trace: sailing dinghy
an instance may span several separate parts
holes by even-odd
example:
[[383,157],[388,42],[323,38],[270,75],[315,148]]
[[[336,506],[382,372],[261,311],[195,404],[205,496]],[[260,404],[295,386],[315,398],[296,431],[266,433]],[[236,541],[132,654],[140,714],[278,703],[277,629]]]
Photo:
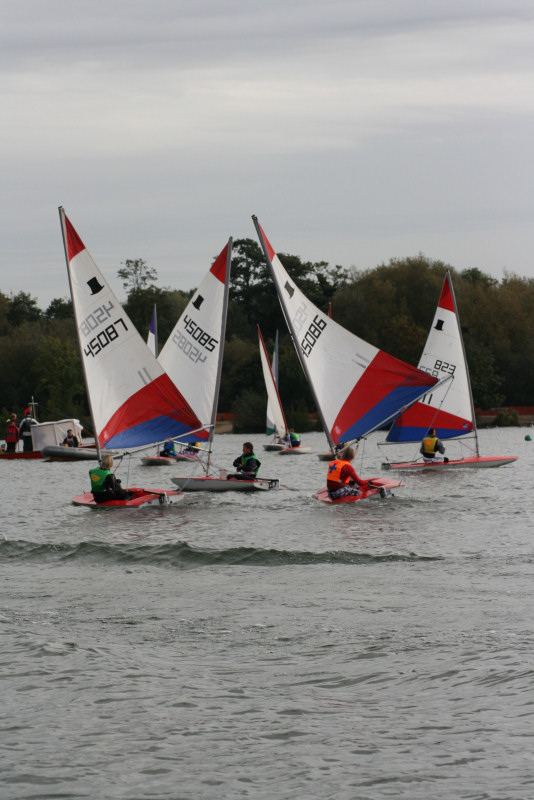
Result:
[[[271,442],[263,445],[264,450],[269,451],[281,451],[286,445],[278,441],[286,436],[287,429],[284,417],[283,424],[277,427],[276,420],[280,423],[280,419],[278,413],[278,404],[274,402],[274,409],[269,393],[269,385],[267,379],[265,380],[268,397],[266,415],[266,435],[273,437]],[[278,387],[278,352],[279,348],[278,339],[278,329],[276,332],[273,354],[270,366],[272,374],[272,379],[276,388]],[[265,376],[264,357],[262,349],[262,340],[258,325],[260,340],[260,354],[262,362],[262,368]],[[279,434],[278,430],[284,432]]]
[[272,426],[274,434],[274,440],[272,444],[264,445],[264,450],[273,450],[278,451],[280,455],[291,454],[295,455],[309,453],[312,447],[307,446],[289,447],[285,444],[279,444],[280,440],[287,440],[289,437],[289,431],[278,390],[277,381],[268,357],[260,326],[258,326],[259,347],[263,373],[268,399],[268,415],[272,421]]
[[[278,293],[279,300],[301,364],[311,389],[319,416],[332,452],[336,452],[344,446],[368,436],[372,432],[383,427],[399,413],[400,409],[415,402],[437,383],[436,378],[387,354],[346,330],[308,300],[285,270],[255,216],[253,220]],[[404,484],[395,480],[371,478],[376,485],[368,492],[341,499],[347,503],[385,493]],[[341,500],[330,501],[324,490],[316,494],[316,498],[336,504]]]
[[517,456],[480,456],[475,411],[461,327],[450,272],[447,271],[432,325],[419,364],[420,369],[438,378],[444,375],[452,375],[452,381],[436,387],[395,419],[386,439],[386,443],[420,443],[429,430],[435,427],[437,437],[443,440],[460,439],[462,443],[469,439],[474,442],[473,454],[458,459],[424,461],[422,455],[419,460],[399,462],[384,462],[381,468],[391,470],[447,470],[463,468],[477,468],[498,467],[515,461]]
[[[226,479],[226,471],[217,469],[217,474],[211,474],[211,457],[221,377],[229,291],[232,249],[232,238],[228,242],[214,262],[176,324],[158,358],[159,363],[174,384],[179,385],[190,408],[194,410],[197,418],[207,422],[205,475],[195,476],[178,476],[171,479],[184,492],[201,491],[246,491],[278,488],[280,482],[276,479],[262,479],[233,481]],[[195,434],[181,436],[182,441],[194,443],[200,438]]]
[[[207,439],[208,434],[182,394],[166,374],[128,317],[61,206],[59,212],[69,281],[96,446],[100,458],[102,451],[125,450],[147,446],[163,441],[170,436],[178,438],[194,430],[196,438]],[[178,492],[134,487],[127,490],[132,494],[132,500],[115,500],[96,505],[91,491],[73,498],[74,503],[94,508],[117,507],[136,507],[158,503],[167,505],[182,499]]]

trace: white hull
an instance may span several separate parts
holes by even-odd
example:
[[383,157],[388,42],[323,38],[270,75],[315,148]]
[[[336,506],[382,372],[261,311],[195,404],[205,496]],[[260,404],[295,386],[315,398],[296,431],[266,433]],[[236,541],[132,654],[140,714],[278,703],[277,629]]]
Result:
[[200,476],[202,477],[176,477],[172,478],[172,482],[184,492],[207,491],[215,492],[232,491],[267,491],[273,489],[279,489],[279,479],[233,480],[227,480],[226,478],[208,477]]
[[264,450],[269,451],[280,451],[286,448],[284,444],[279,444],[273,443],[271,444],[263,445]]

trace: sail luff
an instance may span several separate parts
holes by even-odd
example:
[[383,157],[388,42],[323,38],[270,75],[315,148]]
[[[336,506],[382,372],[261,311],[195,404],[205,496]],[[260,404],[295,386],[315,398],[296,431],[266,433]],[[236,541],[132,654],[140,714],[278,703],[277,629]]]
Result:
[[458,333],[464,360],[469,397],[472,417],[472,428],[474,435],[476,456],[480,457],[478,433],[476,423],[476,416],[469,370],[466,354],[464,341],[456,300],[451,278],[450,271],[447,269],[446,278],[448,282],[454,308],[455,316],[458,328]]
[[208,473],[210,467],[212,451],[212,446],[216,420],[221,381],[227,316],[231,270],[231,264],[233,241],[231,236],[228,241],[227,250],[225,280],[220,338],[220,346],[219,350],[217,372],[211,418],[211,425],[209,438],[206,474]]
[[73,308],[74,317],[76,322],[76,329],[79,353],[83,371],[86,388],[92,427],[98,458],[100,462],[101,454],[101,449],[95,419],[93,404],[90,390],[85,361],[83,354],[83,346],[81,340],[78,322],[78,314],[77,303],[73,289],[73,285],[68,248],[66,224],[66,217],[64,209],[61,205],[58,209],[59,213],[65,256],[69,286]]

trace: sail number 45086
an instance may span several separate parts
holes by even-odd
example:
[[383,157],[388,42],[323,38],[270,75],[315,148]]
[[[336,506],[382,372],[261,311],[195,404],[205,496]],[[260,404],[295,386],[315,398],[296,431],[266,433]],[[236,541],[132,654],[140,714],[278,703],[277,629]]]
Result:
[[319,337],[327,324],[325,320],[316,315],[313,320],[301,341],[301,346],[303,354],[307,357],[309,356]]

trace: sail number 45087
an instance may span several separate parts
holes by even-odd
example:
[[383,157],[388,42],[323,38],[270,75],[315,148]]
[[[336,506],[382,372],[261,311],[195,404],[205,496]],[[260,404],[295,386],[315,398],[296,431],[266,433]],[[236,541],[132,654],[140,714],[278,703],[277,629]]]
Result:
[[123,329],[127,331],[128,329],[122,318],[119,318],[98,333],[83,349],[84,355],[94,357],[104,348],[113,341],[118,338],[120,330],[119,323],[123,326]]

